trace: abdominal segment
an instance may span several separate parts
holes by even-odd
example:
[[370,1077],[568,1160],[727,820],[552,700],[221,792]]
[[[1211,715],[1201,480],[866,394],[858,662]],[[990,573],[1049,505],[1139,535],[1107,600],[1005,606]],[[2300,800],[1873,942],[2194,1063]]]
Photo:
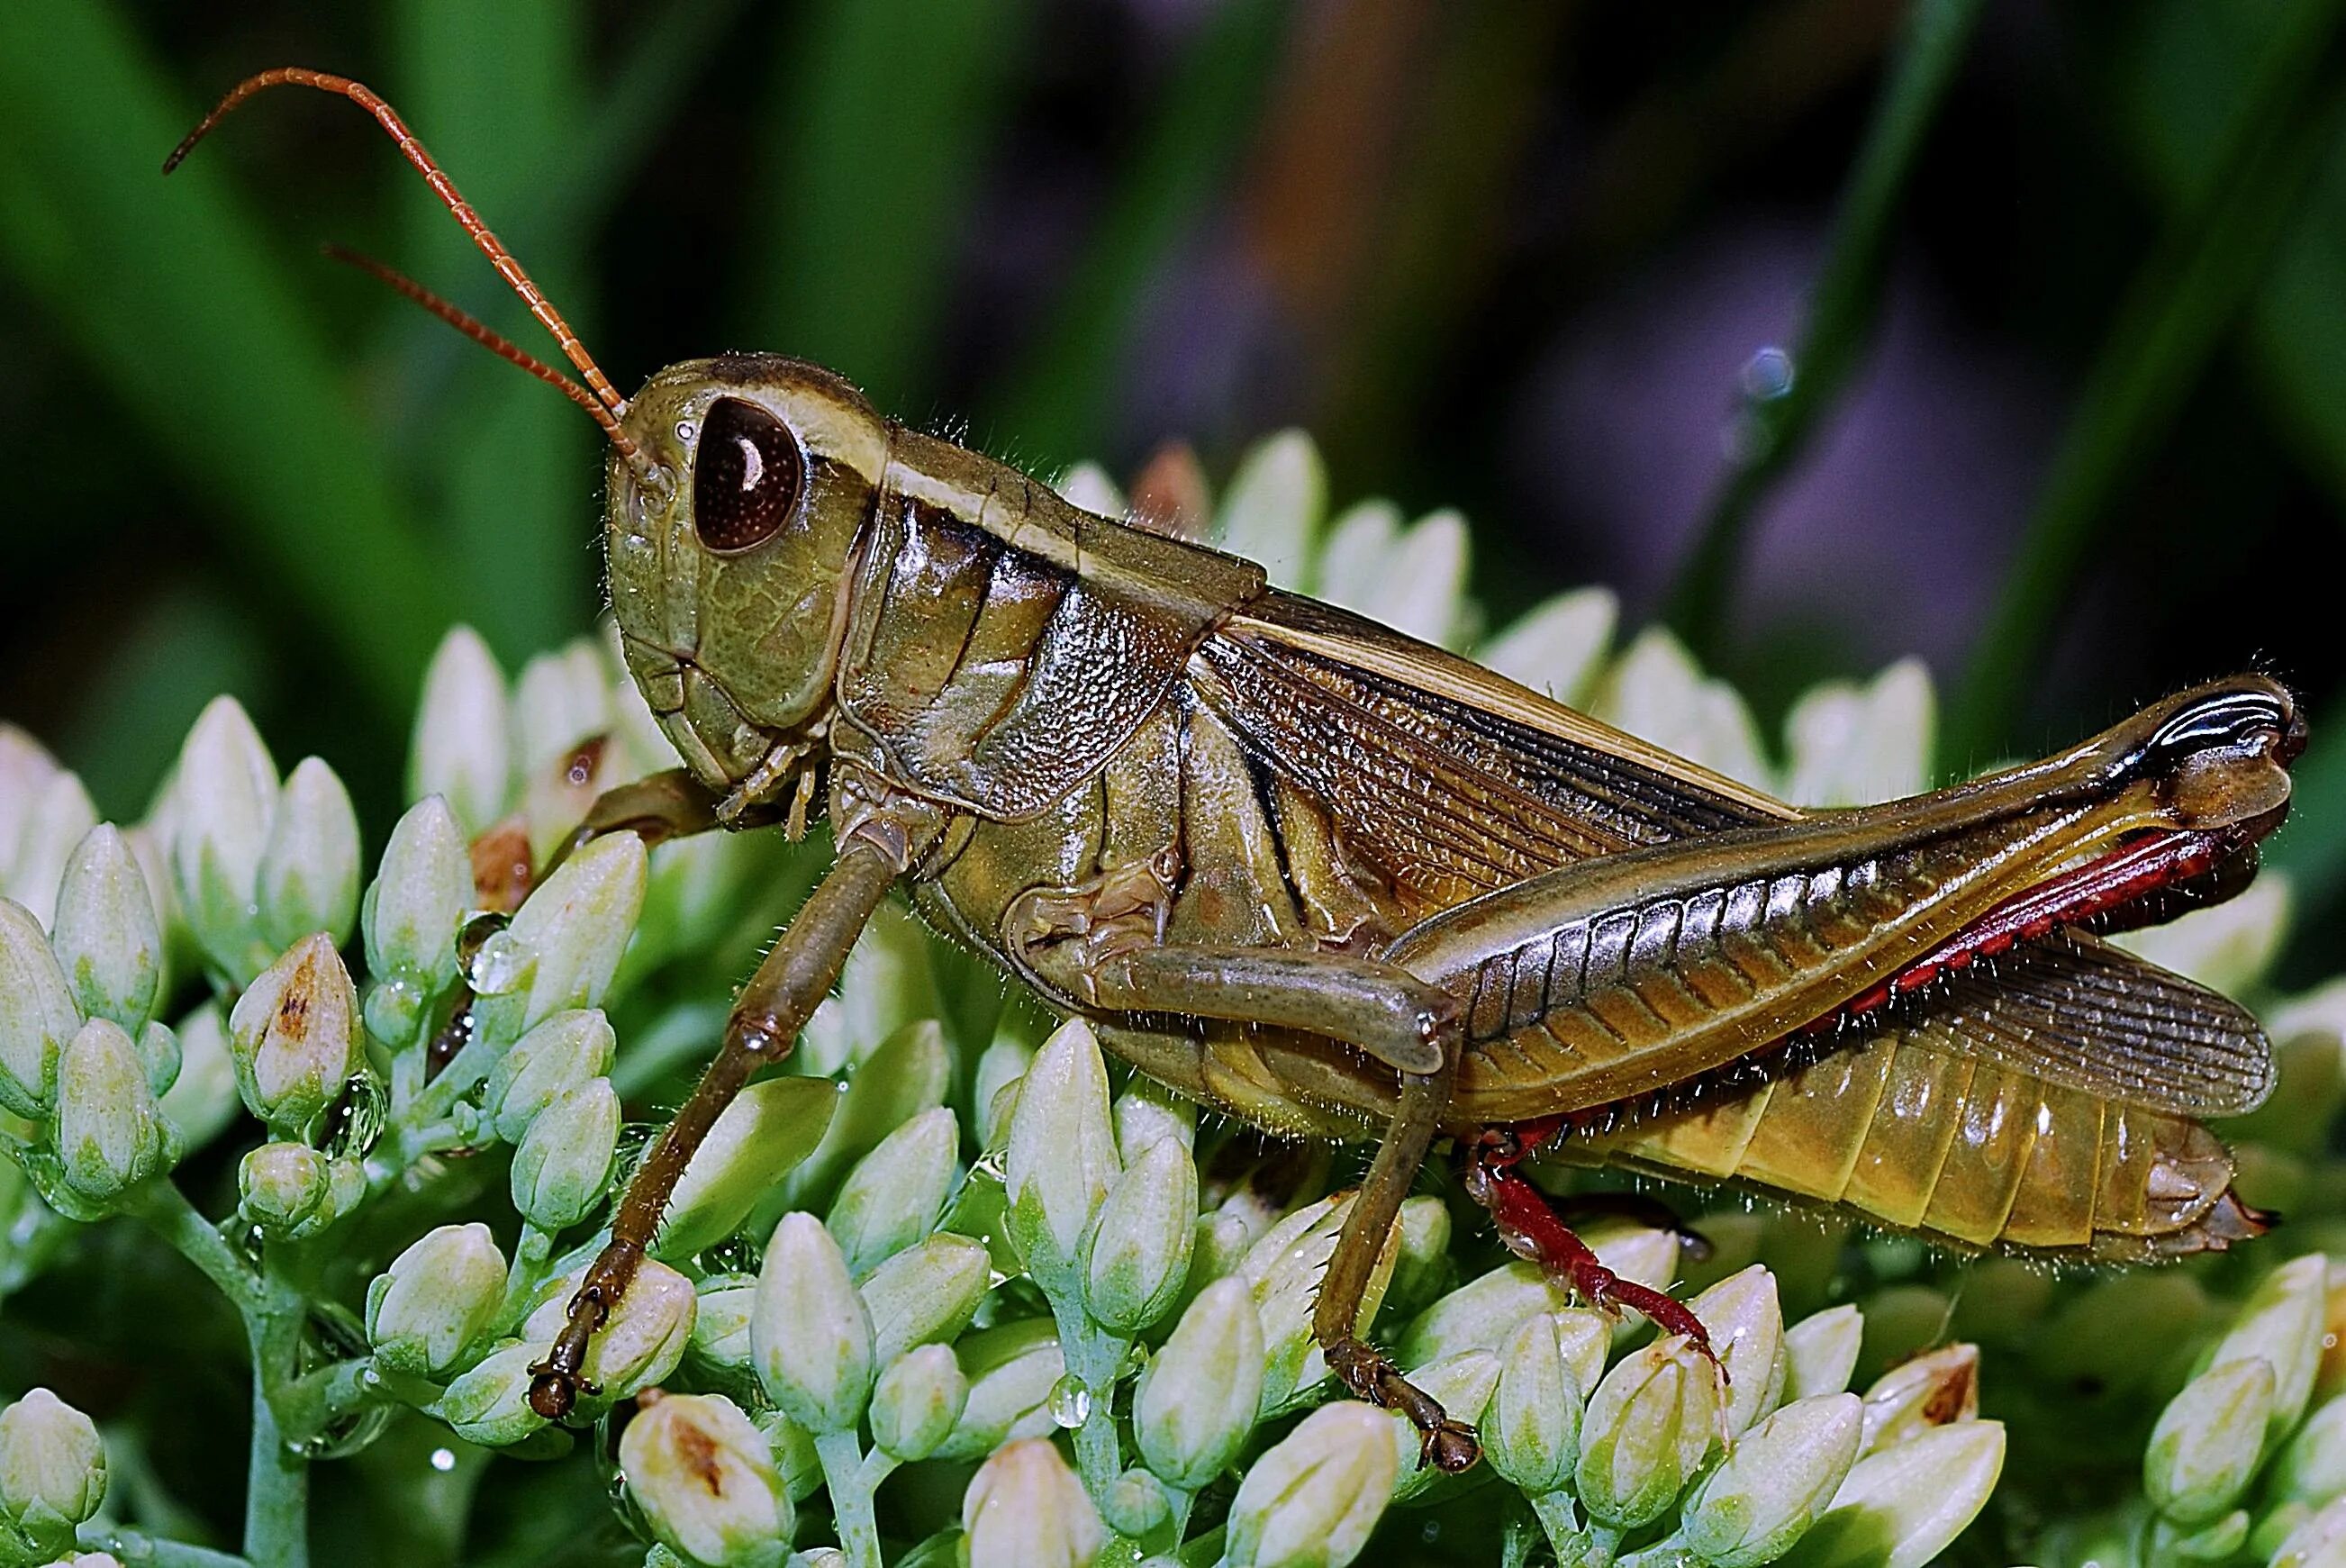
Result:
[[2216,1249],[2266,1228],[2267,1221],[2232,1195],[2233,1160],[2218,1138],[2195,1118],[2118,1103],[1890,1031],[1757,1084],[1698,1097],[1698,1102],[1586,1120],[1551,1150],[1572,1164],[1607,1166],[1668,1178],[1734,1185],[1845,1208],[1873,1223],[1956,1246],[2117,1262]]

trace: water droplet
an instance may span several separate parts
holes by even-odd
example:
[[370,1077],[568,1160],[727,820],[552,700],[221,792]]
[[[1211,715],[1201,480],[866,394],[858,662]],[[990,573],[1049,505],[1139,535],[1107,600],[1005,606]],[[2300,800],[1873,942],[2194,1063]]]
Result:
[[451,1449],[438,1448],[433,1451],[429,1458],[429,1463],[434,1471],[444,1473],[451,1471],[455,1468],[455,1456]]
[[1059,1428],[1071,1430],[1082,1426],[1089,1416],[1092,1395],[1073,1373],[1062,1376],[1055,1384],[1050,1394],[1049,1407],[1053,1420]]
[[1791,356],[1780,347],[1770,345],[1759,349],[1744,365],[1740,377],[1743,394],[1754,402],[1767,402],[1783,397],[1794,390],[1796,369]]
[[533,956],[526,944],[512,936],[510,932],[500,931],[484,941],[472,961],[467,978],[472,989],[479,995],[505,994],[517,989],[528,972]]

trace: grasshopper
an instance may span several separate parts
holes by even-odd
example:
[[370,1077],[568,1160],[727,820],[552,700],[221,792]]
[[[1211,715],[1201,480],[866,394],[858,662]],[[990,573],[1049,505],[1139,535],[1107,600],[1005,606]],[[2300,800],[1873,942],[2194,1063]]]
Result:
[[579,402],[607,436],[607,572],[627,667],[686,766],[605,794],[571,840],[630,830],[648,840],[828,820],[836,859],[740,993],[707,1072],[632,1177],[530,1394],[550,1420],[572,1410],[587,1345],[635,1275],[678,1176],[720,1112],[754,1074],[782,1057],[892,888],[1154,1080],[1277,1135],[1378,1141],[1316,1300],[1314,1333],[1342,1385],[1419,1427],[1425,1461],[1454,1472],[1476,1461],[1477,1440],[1361,1336],[1363,1295],[1413,1176],[1443,1139],[1507,1246],[1598,1307],[1636,1310],[1707,1350],[1705,1329],[1679,1301],[1606,1270],[1519,1170],[1532,1153],[1801,1197],[1961,1247],[2126,1262],[2226,1247],[2270,1224],[2232,1192],[2233,1161],[2203,1120],[2252,1109],[2272,1087],[2270,1044],[2244,1009],[2101,940],[2239,891],[2287,808],[2305,723],[2285,687],[2251,673],[2184,691],[2048,759],[1877,808],[1803,812],[1367,619],[1269,585],[1260,567],[1169,534],[1089,514],[1012,467],[886,419],[840,376],[784,356],[739,353],[670,365],[627,400],[384,100],[349,78],[285,68],[241,83],[192,132],[171,163],[252,93],[287,83],[345,96],[374,115],[562,349],[582,386],[402,279],[397,286]]

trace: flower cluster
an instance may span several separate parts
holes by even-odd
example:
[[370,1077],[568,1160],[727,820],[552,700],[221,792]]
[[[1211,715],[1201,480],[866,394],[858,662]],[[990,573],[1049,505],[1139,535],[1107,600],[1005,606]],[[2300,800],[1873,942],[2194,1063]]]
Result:
[[[317,759],[284,774],[233,701],[207,708],[144,822],[102,825],[77,780],[17,732],[0,728],[0,1295],[51,1266],[77,1227],[119,1216],[144,1223],[202,1271],[241,1316],[258,1397],[243,1562],[294,1561],[306,1529],[300,1467],[355,1451],[402,1409],[438,1420],[455,1451],[615,1466],[622,1512],[656,1565],[1172,1563],[1336,1568],[1406,1538],[1464,1561],[1919,1568],[1982,1512],[2054,1356],[2208,1345],[2202,1366],[2131,1382],[2149,1453],[2132,1511],[2012,1539],[2044,1562],[2109,1560],[2106,1539],[2131,1527],[2144,1561],[2309,1560],[2345,1535],[2346,1432],[2325,1264],[2309,1256],[2254,1281],[2236,1321],[2192,1282],[2193,1314],[2150,1330],[2165,1275],[2077,1289],[1992,1264],[1959,1292],[1914,1244],[1729,1209],[1706,1217],[1707,1264],[1671,1232],[1613,1217],[1585,1233],[1622,1277],[1685,1291],[1720,1357],[1591,1310],[1500,1248],[1439,1175],[1408,1203],[1370,1291],[1371,1331],[1418,1385],[1482,1432],[1488,1466],[1463,1478],[1426,1470],[1402,1418],[1341,1397],[1310,1334],[1313,1298],[1349,1209],[1352,1156],[1272,1148],[1111,1064],[1081,1023],[1057,1027],[898,913],[875,922],[783,1070],[745,1091],[688,1166],[643,1270],[591,1346],[577,1410],[550,1425],[525,1397],[647,1135],[628,1109],[669,1104],[720,1030],[729,989],[810,883],[820,858],[771,834],[592,841],[533,886],[532,878],[598,791],[674,761],[607,645],[585,640],[505,677],[476,636],[458,630],[427,675],[400,814],[368,875],[349,795]],[[1600,589],[1561,596],[1490,638],[1464,597],[1464,524],[1367,502],[1331,519],[1311,443],[1289,434],[1250,454],[1208,524],[1280,580],[1455,647],[1711,766],[1810,805],[1850,805],[1926,782],[1933,693],[1911,663],[1801,698],[1775,763],[1741,699],[1658,630],[1613,648],[1617,603]],[[163,1556],[135,1499],[108,1516],[104,1451],[89,1420],[37,1389],[0,1414],[0,1565]],[[2346,1001],[2337,991],[2274,1012],[2292,1094],[2244,1127],[2243,1167],[2264,1200],[2320,1202]],[[2255,994],[2286,919],[2286,891],[2262,891],[2140,941],[2163,961]],[[204,1154],[235,1186],[206,1217],[181,1186]],[[1124,505],[1106,475],[1082,469],[1064,487],[1100,511]],[[2027,1374],[1989,1387],[1984,1420],[1980,1344]]]

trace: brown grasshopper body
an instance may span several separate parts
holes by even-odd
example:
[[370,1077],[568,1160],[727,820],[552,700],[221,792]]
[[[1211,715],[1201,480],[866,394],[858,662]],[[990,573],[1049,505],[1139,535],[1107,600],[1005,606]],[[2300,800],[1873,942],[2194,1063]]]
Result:
[[[607,546],[626,661],[688,769],[614,791],[580,830],[668,834],[830,818],[838,862],[742,993],[716,1062],[633,1181],[532,1397],[550,1418],[569,1410],[588,1339],[630,1279],[684,1163],[731,1095],[789,1046],[887,889],[902,881],[932,922],[988,954],[1150,1077],[1275,1134],[1382,1140],[1324,1280],[1315,1329],[1348,1387],[1412,1416],[1444,1469],[1473,1463],[1474,1441],[1357,1338],[1362,1296],[1414,1172],[1435,1138],[1454,1138],[1504,1240],[1593,1298],[1701,1338],[1682,1306],[1605,1272],[1515,1169],[1534,1148],[1683,1179],[1744,1182],[1964,1245],[2120,1260],[2220,1247],[2263,1227],[2231,1193],[2232,1162],[2200,1118],[2248,1110],[2270,1089],[2270,1054],[2253,1019],[2228,1000],[2105,944],[2097,934],[2238,890],[2285,809],[2303,724],[2281,687],[2250,675],[2183,693],[2048,760],[1882,808],[1807,815],[1372,622],[1270,587],[1253,564],[1083,512],[1010,467],[892,423],[829,372],[777,356],[738,355],[671,366],[630,400],[581,392],[612,436]],[[385,107],[336,78],[271,75],[360,97],[431,168]],[[520,271],[460,209],[510,279]]]

